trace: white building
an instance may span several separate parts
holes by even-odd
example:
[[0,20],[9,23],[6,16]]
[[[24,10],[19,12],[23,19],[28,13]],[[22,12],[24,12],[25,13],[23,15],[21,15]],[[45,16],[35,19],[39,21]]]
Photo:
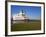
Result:
[[27,21],[29,18],[27,17],[23,11],[24,10],[21,11],[17,14],[14,16],[13,17],[13,23],[18,23],[22,22],[22,23]]

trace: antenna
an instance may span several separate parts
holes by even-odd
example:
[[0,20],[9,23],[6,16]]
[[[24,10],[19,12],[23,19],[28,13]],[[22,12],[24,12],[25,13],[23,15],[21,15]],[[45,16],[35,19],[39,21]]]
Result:
[[23,11],[22,9],[22,13],[23,15]]
[[22,16],[24,15],[23,12],[24,13],[22,9]]

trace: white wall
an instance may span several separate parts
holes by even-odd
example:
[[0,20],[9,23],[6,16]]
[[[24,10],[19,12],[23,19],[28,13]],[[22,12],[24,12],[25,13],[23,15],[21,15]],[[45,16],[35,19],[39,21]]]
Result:
[[[5,19],[4,21],[5,17],[5,0],[0,0],[0,37],[5,37],[4,33],[5,35]],[[46,37],[46,34],[42,35],[34,35],[22,36],[11,36],[14,37]],[[30,1],[34,1],[37,2],[35,1],[40,2],[45,2],[45,0],[27,0]],[[45,16],[45,20],[46,22],[46,18]],[[46,12],[45,15],[46,17]],[[45,9],[45,11],[46,11],[46,10]],[[46,29],[46,26],[45,27]]]

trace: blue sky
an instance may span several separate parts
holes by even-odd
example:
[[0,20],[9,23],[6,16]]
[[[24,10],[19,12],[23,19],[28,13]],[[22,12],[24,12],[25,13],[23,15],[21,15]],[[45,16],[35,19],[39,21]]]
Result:
[[41,7],[37,6],[23,6],[15,5],[11,5],[11,10],[12,16],[17,14],[18,13],[22,10],[23,10],[30,19],[36,20],[40,20],[41,14]]

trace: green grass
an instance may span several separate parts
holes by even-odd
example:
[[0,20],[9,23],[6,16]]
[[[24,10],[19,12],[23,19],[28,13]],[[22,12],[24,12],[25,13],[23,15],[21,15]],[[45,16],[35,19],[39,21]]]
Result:
[[35,21],[37,22],[30,22],[20,23],[16,23],[11,26],[11,31],[21,31],[32,30],[40,30],[41,29],[41,25],[40,21]]

